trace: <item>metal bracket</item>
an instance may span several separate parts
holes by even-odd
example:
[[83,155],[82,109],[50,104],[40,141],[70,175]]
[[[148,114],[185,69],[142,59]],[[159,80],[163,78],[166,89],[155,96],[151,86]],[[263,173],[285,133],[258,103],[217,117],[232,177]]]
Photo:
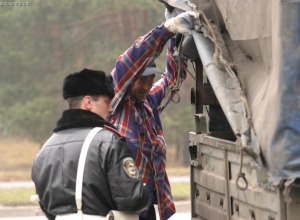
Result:
[[196,103],[196,91],[195,87],[191,87],[190,90],[190,103],[191,105],[195,105]]
[[205,115],[201,114],[195,114],[195,118],[196,130],[196,134],[207,134],[207,128],[206,119]]

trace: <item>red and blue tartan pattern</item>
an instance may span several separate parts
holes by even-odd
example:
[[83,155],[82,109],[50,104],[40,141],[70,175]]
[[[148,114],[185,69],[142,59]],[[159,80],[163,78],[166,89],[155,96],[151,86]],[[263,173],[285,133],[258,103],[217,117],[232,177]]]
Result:
[[[170,185],[165,168],[166,160],[167,146],[164,139],[162,123],[159,115],[166,106],[158,107],[163,99],[166,88],[171,85],[176,83],[178,74],[176,68],[177,64],[171,52],[174,45],[174,39],[170,39],[175,35],[171,33],[162,25],[155,28],[142,38],[138,38],[134,44],[120,56],[117,60],[115,69],[111,73],[113,80],[115,91],[115,96],[110,103],[114,110],[110,118],[111,123],[113,123],[120,133],[124,135],[131,150],[140,174],[142,176],[150,195],[150,200],[149,207],[138,215],[146,218],[150,205],[152,204],[154,187],[155,187],[160,217],[163,220],[170,218],[175,212],[175,207]],[[167,64],[165,74],[152,87],[145,100],[139,104],[135,102],[135,99],[128,94],[134,83],[143,72],[147,65],[157,58],[160,54],[164,46],[169,39],[170,43],[168,47],[167,58]],[[183,62],[184,67],[182,68],[179,83],[180,87],[186,78],[186,62]]]

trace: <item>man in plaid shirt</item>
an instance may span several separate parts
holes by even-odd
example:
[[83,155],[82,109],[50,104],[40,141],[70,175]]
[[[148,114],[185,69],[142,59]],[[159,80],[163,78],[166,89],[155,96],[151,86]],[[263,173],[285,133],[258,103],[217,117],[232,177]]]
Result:
[[[160,114],[169,102],[167,102],[164,106],[160,106],[165,94],[167,87],[175,84],[178,79],[177,60],[173,55],[175,42],[173,37],[175,33],[181,33],[185,35],[191,35],[191,30],[199,21],[195,12],[185,12],[155,28],[143,37],[137,39],[133,45],[122,55],[121,54],[117,60],[115,68],[111,73],[114,85],[115,95],[110,104],[114,110],[110,118],[110,120],[126,139],[132,153],[140,174],[150,193],[150,202],[148,208],[139,214],[140,219],[156,219],[155,211],[153,204],[157,203],[161,220],[169,219],[175,212],[174,200],[172,195],[170,186],[165,168],[166,164],[166,154],[167,148],[164,137],[162,124],[160,118]],[[154,60],[159,56],[164,46],[169,39],[169,44],[167,54],[167,60],[165,73],[161,76],[160,80],[153,84],[154,77],[156,72],[150,72],[146,68],[152,65]],[[178,86],[180,87],[186,78],[186,72],[187,64],[185,60],[182,64],[181,74],[179,78]]]

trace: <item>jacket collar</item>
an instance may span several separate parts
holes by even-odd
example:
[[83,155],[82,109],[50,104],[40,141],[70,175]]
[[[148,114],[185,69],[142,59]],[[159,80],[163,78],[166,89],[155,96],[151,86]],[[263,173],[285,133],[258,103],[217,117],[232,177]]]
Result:
[[64,130],[73,128],[90,127],[104,127],[104,125],[106,125],[115,129],[116,129],[112,124],[104,120],[103,118],[96,114],[87,110],[77,109],[71,109],[67,110],[62,113],[62,117],[58,120],[53,130],[54,132],[58,132]]

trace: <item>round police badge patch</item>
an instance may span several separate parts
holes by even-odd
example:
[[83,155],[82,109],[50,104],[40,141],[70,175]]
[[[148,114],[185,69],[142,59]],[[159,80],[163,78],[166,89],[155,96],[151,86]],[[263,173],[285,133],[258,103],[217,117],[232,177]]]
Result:
[[136,166],[132,158],[128,157],[124,159],[123,160],[123,168],[127,175],[132,178],[137,179],[139,178],[139,174]]

